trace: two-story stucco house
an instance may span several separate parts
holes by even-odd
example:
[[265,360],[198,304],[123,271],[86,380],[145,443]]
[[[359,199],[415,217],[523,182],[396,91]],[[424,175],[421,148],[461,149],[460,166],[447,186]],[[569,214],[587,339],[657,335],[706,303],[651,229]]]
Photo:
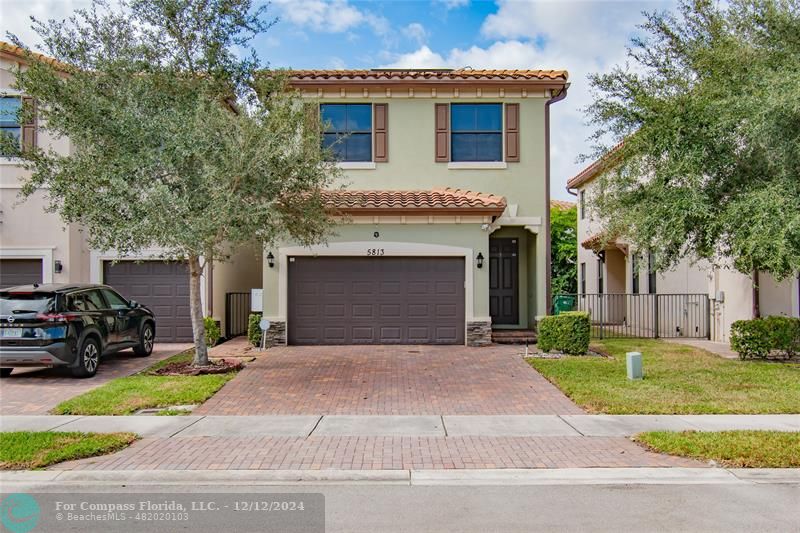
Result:
[[[113,251],[90,249],[85,234],[77,225],[65,225],[55,213],[47,212],[47,189],[39,189],[27,200],[21,201],[19,193],[27,172],[18,161],[0,154],[0,287],[34,283],[59,283],[100,282],[112,285],[124,295],[150,307],[158,318],[156,338],[159,342],[191,341],[192,335],[189,307],[189,280],[186,263],[164,260],[164,250],[146,250],[134,257],[121,257]],[[26,96],[13,89],[16,69],[26,69],[26,58],[22,50],[8,43],[0,42],[0,130],[25,142],[66,154],[75,148],[68,138],[55,138],[40,120],[27,124],[18,124],[17,112]],[[200,290],[205,314],[219,318],[226,332],[226,293],[248,292],[261,284],[261,250],[239,250],[230,262],[218,264],[206,273]],[[55,61],[40,54],[39,59],[50,62]],[[246,309],[239,312],[246,324]]]
[[491,328],[534,328],[536,317],[547,313],[549,298],[549,105],[566,95],[567,73],[563,71],[518,70],[502,71],[432,69],[428,70],[291,71],[290,84],[308,99],[318,103],[322,119],[330,125],[325,139],[334,149],[345,175],[346,190],[329,193],[329,203],[349,218],[326,244],[304,249],[286,241],[264,251],[263,312],[271,322],[269,337],[276,343],[303,344],[397,343],[482,345],[491,342]]
[[[592,218],[591,202],[596,192],[596,179],[607,166],[602,159],[594,162],[568,181],[567,187],[578,198],[578,282],[579,300],[598,302],[597,294],[604,294],[604,319],[611,324],[624,323],[633,331],[650,336],[655,333],[654,313],[658,318],[660,336],[676,337],[689,336],[707,336],[715,341],[728,342],[731,324],[737,320],[753,318],[757,311],[762,316],[775,315],[800,316],[800,276],[779,282],[767,273],[759,273],[757,280],[731,269],[712,265],[705,261],[683,260],[671,270],[657,273],[651,265],[654,258],[649,252],[632,249],[624,238],[608,239],[602,236],[602,221]],[[635,295],[660,295],[661,299],[639,298]]]
[[[244,249],[206,272],[201,291],[204,312],[223,322],[246,319],[247,309],[231,309],[227,296],[263,287],[263,314],[272,322],[268,335],[276,344],[419,343],[485,344],[491,341],[492,328],[530,329],[549,308],[549,105],[566,96],[567,72],[544,70],[491,71],[444,70],[292,71],[291,85],[314,104],[330,127],[325,136],[345,174],[344,189],[329,192],[327,201],[342,217],[329,243],[306,249],[285,241],[263,250]],[[26,172],[14,159],[0,157],[0,287],[35,282],[105,282],[156,311],[158,341],[191,340],[186,264],[167,260],[162,250],[147,250],[134,257],[120,257],[113,251],[91,250],[80,227],[65,226],[55,214],[45,212],[47,191],[42,189],[22,203],[17,196]],[[24,53],[12,45],[0,43],[0,116],[4,130],[22,140],[68,153],[73,148],[68,139],[50,137],[45,124],[16,124],[16,111],[25,97],[12,89],[15,68],[25,68]]]

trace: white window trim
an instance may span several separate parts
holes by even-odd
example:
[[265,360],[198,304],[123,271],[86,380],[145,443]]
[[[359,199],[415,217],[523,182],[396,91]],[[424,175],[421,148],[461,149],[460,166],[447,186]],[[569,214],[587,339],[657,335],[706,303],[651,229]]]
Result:
[[465,344],[468,340],[466,329],[468,324],[477,320],[484,320],[485,317],[474,318],[474,256],[472,248],[468,248],[442,245],[407,242],[350,241],[305,247],[284,247],[278,248],[278,260],[276,265],[279,277],[278,290],[279,304],[278,308],[279,316],[270,318],[279,321],[288,322],[288,260],[290,256],[325,256],[366,257],[366,249],[379,247],[384,250],[384,257],[463,257],[465,261]]
[[[90,253],[90,283],[104,284],[103,275],[103,263],[106,261],[168,261],[173,260],[166,251],[159,249],[144,249],[137,254],[127,255],[121,255],[113,251],[102,251],[92,250]],[[205,314],[207,298],[206,292],[207,288],[207,276],[208,270],[206,269],[201,277],[201,285],[200,289],[201,306]]]
[[376,164],[373,160],[372,162],[337,162],[336,165],[339,169],[346,170],[373,170],[377,168]]
[[18,248],[4,248],[0,249],[0,259],[41,259],[42,263],[42,279],[43,283],[53,283],[53,251],[56,247],[36,248],[28,248],[20,247]]
[[504,161],[469,162],[465,161],[454,162],[452,161],[448,163],[448,170],[460,170],[483,169],[506,169],[508,164]]

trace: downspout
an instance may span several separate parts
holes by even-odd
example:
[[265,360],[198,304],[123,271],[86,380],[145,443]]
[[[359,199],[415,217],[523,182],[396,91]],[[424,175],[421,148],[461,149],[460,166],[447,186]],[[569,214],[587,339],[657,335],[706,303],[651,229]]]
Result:
[[544,228],[546,253],[545,270],[546,298],[546,307],[544,311],[545,316],[551,313],[552,292],[551,287],[551,255],[550,190],[551,167],[550,160],[550,108],[551,104],[556,103],[564,99],[567,95],[569,85],[567,82],[557,96],[550,98],[545,104],[545,194],[546,202]]

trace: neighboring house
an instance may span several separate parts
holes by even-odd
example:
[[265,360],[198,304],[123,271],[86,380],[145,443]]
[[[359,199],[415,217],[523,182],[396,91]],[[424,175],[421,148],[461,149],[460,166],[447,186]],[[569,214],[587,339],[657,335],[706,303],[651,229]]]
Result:
[[[756,297],[761,316],[775,315],[800,316],[800,278],[790,279],[779,283],[766,273],[759,274],[757,291],[751,278],[732,269],[713,266],[705,261],[683,260],[670,271],[656,272],[651,265],[654,259],[647,251],[635,252],[623,238],[607,239],[602,234],[602,222],[592,218],[591,204],[597,178],[607,166],[602,159],[593,163],[568,181],[567,190],[578,197],[578,293],[589,296],[579,297],[579,301],[598,303],[597,294],[604,294],[603,319],[612,324],[623,322],[633,326],[633,330],[653,333],[653,312],[659,317],[660,336],[708,336],[713,340],[728,342],[731,324],[736,320],[753,318]],[[621,296],[614,295],[661,295],[656,310],[653,297]]]
[[[65,225],[57,214],[45,212],[47,190],[39,189],[26,201],[20,201],[18,194],[26,172],[15,159],[0,155],[0,287],[33,283],[103,282],[114,286],[124,295],[150,307],[157,316],[157,340],[163,342],[192,340],[189,306],[189,280],[186,265],[180,262],[165,262],[163,250],[147,250],[134,257],[121,257],[112,251],[90,250],[83,232],[75,225]],[[30,124],[17,124],[17,110],[26,96],[12,89],[17,68],[25,69],[25,58],[22,50],[8,43],[0,42],[0,129],[24,142],[66,153],[74,149],[68,138],[53,138],[36,120]],[[201,291],[201,297],[206,314],[219,319],[225,333],[226,307],[226,292],[248,292],[261,284],[261,254],[259,250],[242,250],[228,263],[218,264],[206,274]],[[247,308],[240,312],[246,319]],[[47,61],[55,61],[40,55]]]
[[549,298],[549,105],[566,95],[567,75],[565,71],[518,70],[504,71],[430,69],[424,70],[290,71],[290,84],[308,99],[319,103],[321,117],[331,126],[324,140],[334,149],[345,176],[345,190],[328,192],[328,204],[347,218],[327,244],[305,248],[284,241],[265,251],[262,310],[271,323],[268,338],[277,344],[456,344],[479,345],[491,342],[491,328],[529,329],[535,327],[536,317],[547,313]]

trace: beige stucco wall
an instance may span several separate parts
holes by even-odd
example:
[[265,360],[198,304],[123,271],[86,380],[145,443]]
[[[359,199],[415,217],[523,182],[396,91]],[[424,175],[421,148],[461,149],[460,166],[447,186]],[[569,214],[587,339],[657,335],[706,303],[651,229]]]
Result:
[[211,316],[220,321],[222,334],[225,335],[225,313],[226,293],[233,292],[249,292],[254,288],[261,288],[262,282],[262,251],[259,246],[241,247],[232,253],[226,262],[214,262],[213,273],[213,307],[211,311]]

